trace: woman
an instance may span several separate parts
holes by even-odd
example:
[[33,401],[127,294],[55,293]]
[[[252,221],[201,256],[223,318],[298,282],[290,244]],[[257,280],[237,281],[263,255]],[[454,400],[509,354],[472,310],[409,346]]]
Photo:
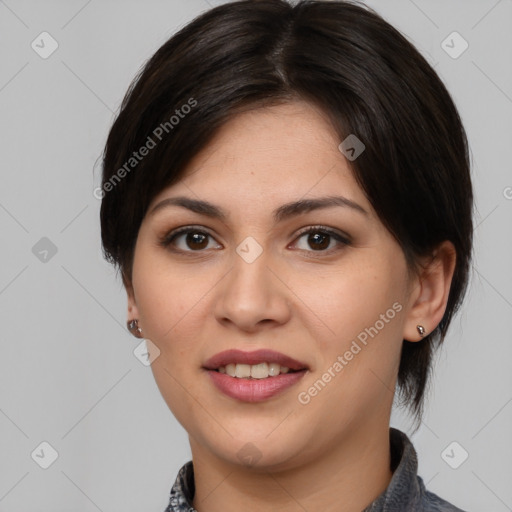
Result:
[[120,269],[128,297],[128,327],[135,336],[146,339],[155,380],[168,406],[189,435],[192,459],[180,469],[166,511],[274,510],[287,511],[460,511],[427,490],[417,472],[417,456],[407,435],[389,426],[394,390],[419,421],[434,349],[441,343],[466,290],[472,243],[472,190],[465,130],[448,92],[431,67],[404,37],[370,9],[348,2],[241,1],[215,7],[186,26],[155,53],[130,87],[109,135],[104,153],[101,216],[102,240],[106,257]]

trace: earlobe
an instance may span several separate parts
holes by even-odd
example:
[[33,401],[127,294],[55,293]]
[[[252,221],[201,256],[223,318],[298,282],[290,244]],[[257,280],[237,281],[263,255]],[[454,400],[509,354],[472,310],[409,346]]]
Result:
[[456,251],[451,241],[444,241],[435,250],[433,254],[424,260],[417,277],[416,292],[404,326],[403,339],[413,342],[420,341],[434,330],[442,319],[445,312],[456,261]]

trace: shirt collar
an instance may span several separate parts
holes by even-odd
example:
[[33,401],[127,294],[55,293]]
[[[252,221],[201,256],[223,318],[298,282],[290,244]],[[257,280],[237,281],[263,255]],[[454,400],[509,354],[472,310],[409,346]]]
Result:
[[420,503],[424,496],[425,490],[422,480],[417,475],[418,464],[416,451],[406,434],[394,428],[390,428],[391,470],[393,473],[392,478],[386,490],[371,503],[363,512],[380,512],[410,510],[420,510]]
[[[418,461],[415,449],[406,434],[394,428],[390,428],[391,468],[393,475],[387,489],[372,502],[363,512],[382,512],[402,510],[414,510],[419,509],[421,503],[425,496],[425,488],[421,478],[417,476]],[[192,504],[195,491],[193,461],[188,461],[179,471],[175,482],[171,490],[169,505],[164,512],[196,512]]]

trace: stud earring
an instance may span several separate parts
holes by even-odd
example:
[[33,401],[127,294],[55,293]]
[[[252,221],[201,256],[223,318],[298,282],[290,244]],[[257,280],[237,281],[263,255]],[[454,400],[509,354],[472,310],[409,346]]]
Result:
[[139,326],[138,323],[138,319],[134,319],[132,320],[127,322],[127,327],[131,334],[137,338],[143,338],[142,334],[142,330]]
[[419,334],[422,338],[424,337],[425,333],[426,332],[424,327],[421,325],[417,325],[416,327]]

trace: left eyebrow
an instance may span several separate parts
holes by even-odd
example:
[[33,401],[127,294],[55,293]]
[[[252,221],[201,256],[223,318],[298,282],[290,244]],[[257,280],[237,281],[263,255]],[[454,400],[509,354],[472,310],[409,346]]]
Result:
[[[333,207],[347,207],[367,216],[368,212],[359,204],[349,199],[342,196],[328,196],[326,197],[307,199],[302,199],[284,204],[273,211],[273,218],[275,223],[280,222],[289,218],[315,210]],[[206,201],[180,196],[165,199],[155,205],[148,214],[152,215],[157,211],[169,206],[180,206],[202,215],[225,221],[230,216],[227,212],[218,206]]]
[[309,212],[315,210],[338,206],[339,207],[347,207],[368,216],[368,212],[359,204],[349,199],[342,196],[327,196],[327,197],[308,199],[303,199],[282,205],[273,212],[274,220],[276,222],[282,221],[291,217]]

